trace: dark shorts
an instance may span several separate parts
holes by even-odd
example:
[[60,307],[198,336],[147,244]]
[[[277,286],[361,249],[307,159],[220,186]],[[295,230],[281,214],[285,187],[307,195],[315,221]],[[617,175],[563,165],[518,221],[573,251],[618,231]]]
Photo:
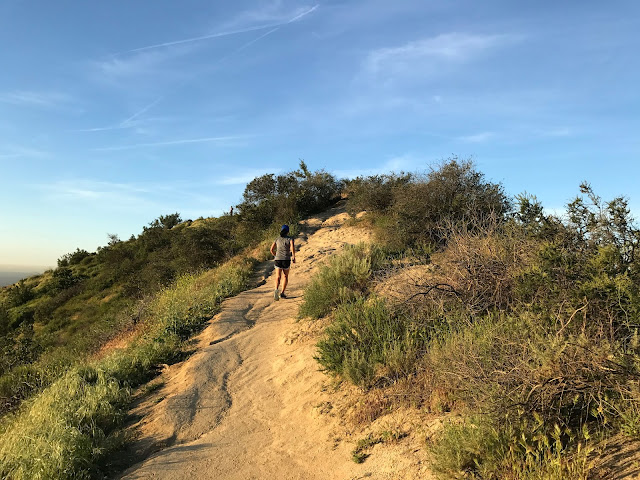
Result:
[[291,260],[275,260],[275,267],[277,268],[284,269],[288,269],[290,268]]

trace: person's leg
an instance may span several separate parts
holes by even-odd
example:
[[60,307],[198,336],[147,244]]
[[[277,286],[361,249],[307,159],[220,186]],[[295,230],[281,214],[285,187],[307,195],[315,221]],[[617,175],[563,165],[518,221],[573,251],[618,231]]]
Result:
[[276,268],[276,274],[275,289],[278,289],[281,281],[282,269],[277,267]]
[[281,274],[282,270],[281,268],[276,267],[276,278],[274,294],[274,300],[279,300],[280,298],[280,294],[279,287],[281,278]]
[[284,293],[287,286],[288,282],[289,269],[281,269],[284,275],[283,284],[282,288],[281,293]]

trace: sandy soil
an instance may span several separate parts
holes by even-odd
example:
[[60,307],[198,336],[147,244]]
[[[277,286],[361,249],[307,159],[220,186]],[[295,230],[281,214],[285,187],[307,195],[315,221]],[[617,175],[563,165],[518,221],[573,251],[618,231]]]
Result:
[[427,470],[424,451],[416,438],[407,438],[393,444],[378,444],[370,450],[371,455],[362,465],[351,461],[351,452],[362,433],[345,426],[333,406],[341,394],[335,392],[313,358],[318,331],[310,322],[296,320],[303,289],[319,265],[330,255],[342,249],[345,244],[370,240],[368,232],[343,224],[348,217],[342,210],[336,209],[306,221],[298,238],[297,264],[292,266],[288,291],[290,298],[274,302],[272,261],[262,266],[263,284],[225,301],[222,310],[197,339],[196,352],[185,362],[168,368],[162,377],[165,383],[138,408],[143,419],[137,427],[140,437],[136,447],[147,452],[166,446],[119,477],[126,479],[266,479],[275,480],[298,479],[404,479],[431,478]]

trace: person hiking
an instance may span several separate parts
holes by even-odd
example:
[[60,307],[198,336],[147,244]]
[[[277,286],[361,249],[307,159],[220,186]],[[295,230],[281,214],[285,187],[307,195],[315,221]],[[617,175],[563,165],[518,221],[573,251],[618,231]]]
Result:
[[[288,277],[291,262],[295,263],[295,248],[294,239],[288,236],[289,230],[288,225],[282,225],[279,237],[273,243],[270,249],[271,254],[274,255],[275,267],[277,271],[275,288],[274,293],[274,299],[287,298],[285,291],[288,284]],[[282,273],[284,277],[282,285],[282,290],[279,290]]]

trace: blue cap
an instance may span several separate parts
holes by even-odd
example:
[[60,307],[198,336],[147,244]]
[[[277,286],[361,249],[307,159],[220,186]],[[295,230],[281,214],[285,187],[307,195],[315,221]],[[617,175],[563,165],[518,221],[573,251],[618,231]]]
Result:
[[285,224],[286,225],[282,225],[281,230],[282,231],[287,231],[288,233],[289,229],[289,226]]

